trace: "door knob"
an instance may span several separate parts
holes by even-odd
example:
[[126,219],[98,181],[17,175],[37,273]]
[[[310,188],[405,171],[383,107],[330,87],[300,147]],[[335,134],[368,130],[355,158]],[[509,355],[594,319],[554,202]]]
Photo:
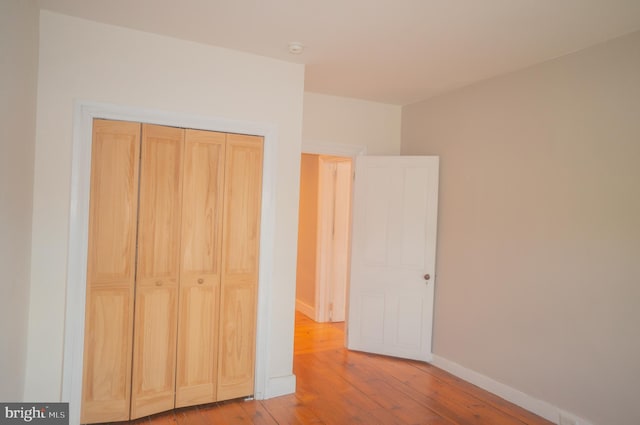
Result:
[[428,281],[429,279],[430,281],[430,274],[425,274],[424,276],[424,280]]

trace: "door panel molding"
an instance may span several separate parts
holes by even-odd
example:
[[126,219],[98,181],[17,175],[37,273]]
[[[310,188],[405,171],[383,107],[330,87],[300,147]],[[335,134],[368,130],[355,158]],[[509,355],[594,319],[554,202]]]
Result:
[[433,359],[431,351],[435,276],[435,260],[439,158],[435,156],[380,156],[358,158],[356,165],[356,178],[354,190],[352,239],[353,243],[349,303],[348,348],[355,350],[426,361]]

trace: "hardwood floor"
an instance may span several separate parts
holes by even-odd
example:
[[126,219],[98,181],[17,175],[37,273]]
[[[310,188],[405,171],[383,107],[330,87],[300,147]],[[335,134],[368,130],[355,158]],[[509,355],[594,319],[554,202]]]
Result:
[[268,425],[303,424],[348,425],[355,424],[376,425],[410,425],[419,424],[448,425],[547,425],[552,423],[437,368],[425,363],[348,351],[343,348],[344,333],[342,324],[318,324],[297,312],[294,353],[294,372],[297,377],[297,390],[295,394],[261,401],[231,401],[190,408],[179,409],[130,422],[139,425],[236,425],[249,424]]

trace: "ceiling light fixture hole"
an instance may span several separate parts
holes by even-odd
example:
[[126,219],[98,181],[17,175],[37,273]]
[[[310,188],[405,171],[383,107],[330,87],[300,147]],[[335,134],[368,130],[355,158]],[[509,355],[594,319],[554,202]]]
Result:
[[290,42],[288,45],[288,49],[289,53],[294,54],[300,54],[302,53],[304,49],[304,45],[302,43],[298,42]]

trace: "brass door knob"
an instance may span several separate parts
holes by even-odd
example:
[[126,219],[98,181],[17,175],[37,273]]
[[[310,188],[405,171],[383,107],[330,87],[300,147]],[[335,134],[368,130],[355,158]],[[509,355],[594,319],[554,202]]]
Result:
[[426,281],[430,280],[430,276],[431,278],[430,274],[425,274],[424,276],[424,280],[426,280]]

